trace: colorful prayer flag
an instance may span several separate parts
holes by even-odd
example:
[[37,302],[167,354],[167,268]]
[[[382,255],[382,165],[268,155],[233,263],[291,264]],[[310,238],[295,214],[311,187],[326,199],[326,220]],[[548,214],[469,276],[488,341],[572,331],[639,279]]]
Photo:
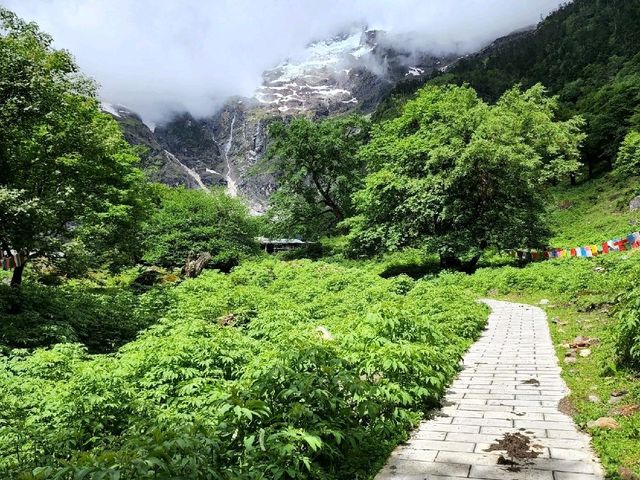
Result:
[[625,251],[626,249],[626,245],[628,241],[625,237],[624,239],[620,239],[615,242],[615,244],[618,248],[619,251]]

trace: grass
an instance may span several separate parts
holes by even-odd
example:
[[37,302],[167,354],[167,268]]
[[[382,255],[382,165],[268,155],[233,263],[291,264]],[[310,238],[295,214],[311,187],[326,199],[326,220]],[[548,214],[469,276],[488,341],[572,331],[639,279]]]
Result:
[[579,246],[586,244],[598,244],[616,237],[624,236],[631,232],[638,230],[640,221],[640,211],[634,212],[629,211],[629,203],[638,193],[637,178],[631,181],[619,179],[610,174],[597,179],[588,180],[576,186],[571,187],[563,186],[552,189],[549,210],[549,214],[551,227],[554,233],[549,244],[559,248]]

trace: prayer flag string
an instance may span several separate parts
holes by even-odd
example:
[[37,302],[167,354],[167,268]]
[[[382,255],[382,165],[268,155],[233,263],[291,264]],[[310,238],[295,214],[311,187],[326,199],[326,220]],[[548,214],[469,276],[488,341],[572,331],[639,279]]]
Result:
[[542,250],[538,249],[534,250],[525,250],[521,249],[508,251],[521,261],[537,261],[545,259],[549,259],[569,257],[594,257],[612,252],[632,250],[640,248],[640,232],[634,232],[623,238],[618,238],[606,241],[600,244],[593,244],[570,248],[555,248]]

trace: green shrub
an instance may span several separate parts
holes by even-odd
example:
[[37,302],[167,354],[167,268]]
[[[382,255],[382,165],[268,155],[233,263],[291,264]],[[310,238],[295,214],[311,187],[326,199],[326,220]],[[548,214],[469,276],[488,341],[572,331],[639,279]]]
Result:
[[30,478],[92,478],[340,479],[367,478],[430,406],[435,406],[458,367],[460,358],[486,322],[486,308],[472,300],[459,289],[400,277],[388,280],[366,270],[308,261],[283,262],[271,259],[243,264],[228,275],[210,271],[175,288],[175,304],[162,320],[112,356],[100,355],[89,357],[80,347],[67,345],[34,352],[14,351],[0,359],[0,476]]
[[159,206],[144,227],[144,260],[150,263],[170,267],[183,266],[189,255],[196,256],[207,251],[213,256],[211,266],[227,271],[238,264],[240,259],[257,251],[257,245],[254,240],[257,234],[257,225],[249,215],[246,206],[238,199],[231,198],[222,191],[205,192],[198,190],[157,186],[159,194]]
[[623,300],[624,306],[618,314],[619,322],[617,336],[617,342],[618,352],[623,363],[639,370],[640,370],[640,290],[636,288],[627,294]]
[[630,131],[626,136],[619,150],[615,164],[615,170],[618,175],[625,177],[632,177],[640,175],[640,131]]
[[113,287],[107,288],[88,282],[69,282],[60,286],[50,286],[27,282],[18,289],[0,284],[0,345],[16,348],[33,348],[59,343],[78,342],[83,344],[92,352],[109,352],[132,340],[138,332],[155,322],[170,303],[170,291],[160,288],[153,289],[141,296],[129,289]]

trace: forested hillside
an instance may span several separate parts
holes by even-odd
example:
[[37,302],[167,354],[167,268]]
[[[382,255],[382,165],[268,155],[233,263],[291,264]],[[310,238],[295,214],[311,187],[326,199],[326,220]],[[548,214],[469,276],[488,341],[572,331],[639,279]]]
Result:
[[[21,480],[254,479],[364,480],[374,478],[392,450],[425,418],[436,413],[466,351],[486,326],[488,309],[477,300],[492,297],[539,305],[545,309],[562,373],[572,392],[560,404],[591,440],[609,479],[628,480],[640,475],[640,239],[640,142],[638,49],[639,1],[578,0],[561,8],[531,32],[520,33],[466,59],[422,85],[407,83],[381,105],[373,119],[357,115],[290,118],[269,122],[260,169],[280,179],[265,216],[252,216],[244,200],[214,187],[191,189],[155,184],[140,168],[140,151],[130,147],[113,116],[101,112],[94,82],[82,74],[69,52],[56,49],[49,34],[0,8],[0,318],[0,478]],[[305,247],[271,255],[261,250],[284,244]],[[497,463],[499,479],[517,472],[510,463]],[[583,165],[613,167],[587,179]]]
[[[554,95],[558,95],[565,115],[582,114],[586,120],[587,139],[583,147],[584,161],[589,167],[590,171],[602,162],[612,164],[621,143],[629,130],[640,128],[640,3],[634,0],[580,0],[568,3],[540,23],[535,30],[519,34],[496,43],[477,54],[463,58],[445,72],[441,72],[429,81],[434,84],[469,83],[484,99],[495,100],[516,83],[526,88],[540,82]],[[382,102],[376,114],[376,118],[388,118],[397,114],[400,107],[422,84],[418,80],[399,85],[393,93]]]

